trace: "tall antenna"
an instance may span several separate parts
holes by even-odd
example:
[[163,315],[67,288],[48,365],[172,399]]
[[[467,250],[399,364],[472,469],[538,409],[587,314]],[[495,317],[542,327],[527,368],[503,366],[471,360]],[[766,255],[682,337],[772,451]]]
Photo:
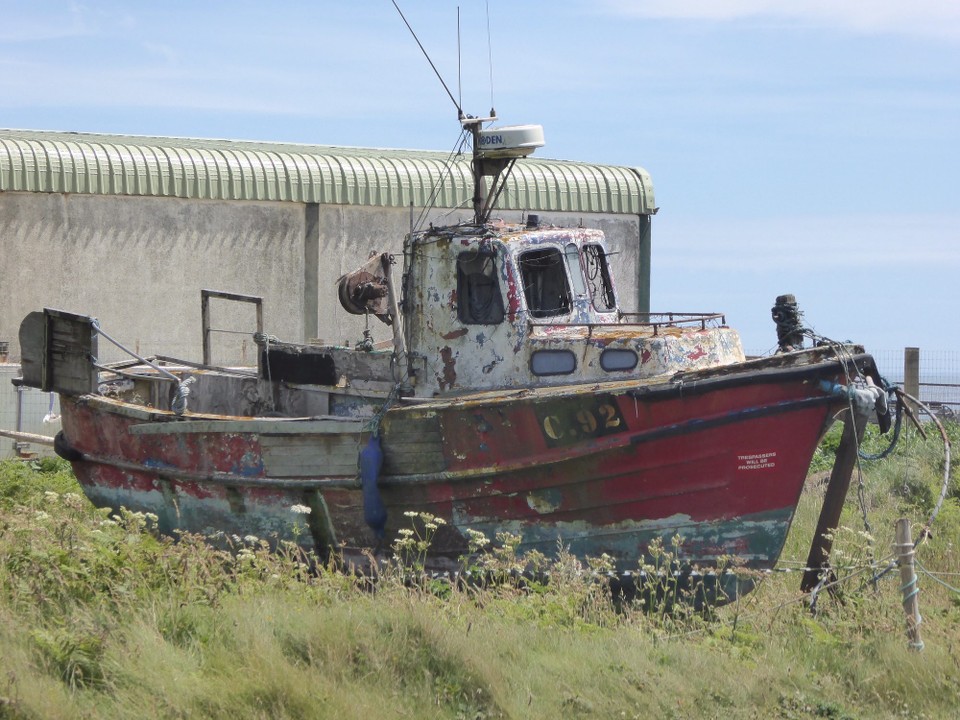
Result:
[[458,5],[457,10],[457,39],[458,61],[458,96],[460,104],[462,108],[462,63],[461,40],[460,17],[460,8]]
[[489,0],[487,0],[486,5],[488,44],[488,60],[490,80],[491,106],[490,117],[496,117],[494,99],[493,66],[492,59],[492,46],[490,26]]
[[408,28],[437,77],[446,92],[458,111],[458,117],[463,118],[464,114],[461,106],[454,97],[421,42],[399,7],[396,0],[391,0],[394,6]]

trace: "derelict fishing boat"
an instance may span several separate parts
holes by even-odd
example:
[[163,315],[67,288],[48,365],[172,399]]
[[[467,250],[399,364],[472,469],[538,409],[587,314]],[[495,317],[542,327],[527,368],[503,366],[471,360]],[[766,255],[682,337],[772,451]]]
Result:
[[[523,227],[490,221],[491,209],[513,163],[543,143],[539,126],[483,130],[480,119],[464,119],[473,137],[476,192],[474,222],[411,233],[404,242],[402,282],[394,283],[391,256],[378,254],[339,282],[338,297],[347,312],[377,316],[393,328],[392,348],[291,345],[257,332],[258,367],[245,372],[163,358],[96,367],[98,338],[108,338],[95,319],[50,309],[28,315],[20,329],[24,385],[60,392],[63,429],[56,443],[94,504],[156,513],[160,529],[296,540],[311,550],[359,561],[410,524],[406,511],[427,512],[445,520],[433,539],[427,570],[450,570],[468,551],[468,528],[490,537],[504,530],[522,537],[519,549],[554,556],[560,543],[580,558],[608,554],[621,574],[637,571],[652,540],[680,537],[683,563],[709,569],[723,556],[736,556],[752,569],[772,568],[782,548],[814,451],[831,422],[882,400],[873,359],[859,348],[839,345],[785,351],[768,358],[745,360],[738,334],[717,314],[626,315],[620,309],[604,236],[598,229],[542,227],[533,215]],[[293,505],[310,507],[307,533],[295,533]],[[479,191],[486,176],[493,180],[485,199]]]

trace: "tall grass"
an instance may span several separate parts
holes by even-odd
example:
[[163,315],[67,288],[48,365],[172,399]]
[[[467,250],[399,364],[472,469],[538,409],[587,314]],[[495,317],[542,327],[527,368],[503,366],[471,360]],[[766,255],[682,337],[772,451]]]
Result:
[[[483,569],[505,581],[481,587],[431,580],[412,582],[406,570],[418,558],[418,529],[397,544],[397,555],[408,562],[388,570],[376,585],[321,567],[308,573],[293,547],[271,553],[259,539],[239,540],[230,552],[214,548],[196,536],[169,539],[156,533],[154,518],[128,512],[110,513],[93,509],[81,495],[68,467],[57,461],[0,464],[0,718],[419,718],[574,717],[647,718],[956,718],[960,700],[960,604],[957,593],[922,575],[920,600],[926,649],[919,653],[908,650],[896,571],[870,583],[870,562],[882,568],[891,554],[893,520],[903,514],[923,524],[939,492],[942,456],[936,444],[909,434],[890,460],[862,464],[868,533],[854,484],[833,548],[839,583],[819,594],[814,609],[798,589],[800,572],[774,572],[741,601],[700,614],[681,604],[650,609],[615,602],[593,573],[567,554],[551,565],[549,584],[511,582],[510,538]],[[957,587],[960,495],[955,483],[929,538],[916,557],[938,579]],[[812,480],[802,496],[780,570],[803,565],[822,500],[823,487]],[[823,443],[821,463],[828,466],[836,436]]]

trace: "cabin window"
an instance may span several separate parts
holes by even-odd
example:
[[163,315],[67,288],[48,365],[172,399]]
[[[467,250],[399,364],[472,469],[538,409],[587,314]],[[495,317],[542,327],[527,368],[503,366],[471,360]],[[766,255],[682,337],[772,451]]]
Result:
[[569,314],[571,305],[570,294],[563,257],[557,248],[544,248],[526,252],[520,255],[518,262],[524,290],[524,294],[528,310],[533,317],[542,318]]
[[583,252],[591,298],[594,306],[599,312],[608,312],[616,309],[616,302],[605,250],[601,245],[595,244],[584,245]]
[[504,307],[497,276],[495,256],[491,254],[482,254],[478,252],[461,253],[458,258],[458,286],[457,290],[458,304],[458,319],[465,324],[498,324],[504,320]]
[[576,359],[574,353],[568,350],[541,350],[533,353],[531,357],[531,370],[535,375],[540,376],[570,374],[576,369]]
[[600,359],[601,367],[608,372],[632,370],[638,364],[638,356],[633,350],[627,349],[607,349],[602,352]]
[[574,293],[577,298],[585,298],[587,294],[581,262],[579,249],[576,244],[570,243],[565,247],[565,254],[572,285]]

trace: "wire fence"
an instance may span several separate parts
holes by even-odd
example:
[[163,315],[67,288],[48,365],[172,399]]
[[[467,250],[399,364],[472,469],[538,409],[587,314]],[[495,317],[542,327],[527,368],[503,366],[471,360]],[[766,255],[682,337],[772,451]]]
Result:
[[[920,400],[926,404],[934,411],[949,418],[960,417],[960,351],[929,351],[921,349],[919,355],[920,360],[919,379]],[[889,382],[902,386],[905,380],[905,350],[881,350],[872,352],[880,372]]]
[[[43,392],[32,388],[16,387],[10,381],[19,376],[19,365],[9,364],[0,364],[0,429],[51,436],[60,430],[59,413],[59,397],[54,393]],[[5,437],[0,437],[0,459],[35,454],[51,454],[52,448],[29,443],[24,443]]]

